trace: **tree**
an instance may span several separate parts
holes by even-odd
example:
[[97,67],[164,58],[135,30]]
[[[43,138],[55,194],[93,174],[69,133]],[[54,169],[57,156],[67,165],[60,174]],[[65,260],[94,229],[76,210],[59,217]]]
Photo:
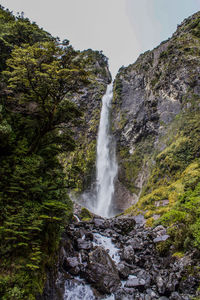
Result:
[[10,70],[2,72],[8,77],[8,86],[12,93],[8,98],[8,104],[14,102],[18,105],[23,106],[24,114],[31,115],[31,121],[32,133],[28,152],[31,153],[37,151],[42,141],[47,134],[51,133],[51,142],[52,140],[52,134],[57,137],[57,142],[62,135],[67,135],[70,142],[69,130],[69,126],[73,125],[77,118],[80,114],[74,104],[66,99],[68,94],[78,92],[82,86],[88,83],[86,71],[84,69],[78,53],[67,43],[61,45],[54,41],[48,42],[37,43],[31,46],[26,44],[21,47],[16,46],[7,62]]

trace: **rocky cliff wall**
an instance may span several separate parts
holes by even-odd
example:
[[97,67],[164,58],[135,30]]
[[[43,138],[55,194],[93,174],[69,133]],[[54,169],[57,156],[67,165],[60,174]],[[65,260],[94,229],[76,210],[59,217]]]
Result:
[[[113,128],[117,141],[117,153],[119,165],[119,172],[116,187],[115,203],[116,207],[123,210],[135,204],[127,213],[134,214],[141,212],[148,218],[158,218],[177,201],[179,193],[183,192],[186,184],[182,179],[180,185],[176,181],[191,175],[191,167],[196,173],[195,177],[199,171],[199,163],[197,159],[199,155],[199,143],[198,138],[199,134],[200,82],[200,13],[198,12],[184,21],[170,39],[162,43],[156,48],[141,55],[135,63],[120,69],[114,81],[114,93],[112,117],[113,121]],[[173,194],[168,189],[173,189]]]

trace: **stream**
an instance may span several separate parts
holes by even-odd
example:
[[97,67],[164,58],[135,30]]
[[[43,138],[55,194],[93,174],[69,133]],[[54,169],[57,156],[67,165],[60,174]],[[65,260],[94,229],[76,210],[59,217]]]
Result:
[[[66,280],[65,285],[64,300],[93,300],[97,299],[93,292],[93,291],[90,285],[85,283],[84,280],[79,277],[76,278],[78,279],[72,280]],[[111,242],[111,238],[104,236],[100,235],[99,233],[95,233],[94,236],[93,247],[95,248],[96,246],[101,247],[103,247],[108,253],[113,260],[117,263],[119,263],[120,259],[118,252],[119,252],[119,249],[115,247],[115,245]],[[115,300],[114,295],[109,295],[104,298],[101,299],[104,300],[102,299]]]
[[63,237],[59,267],[60,281],[56,289],[62,292],[61,298],[54,294],[51,298],[44,298],[50,300],[110,300],[191,300],[195,295],[198,284],[198,280],[192,275],[187,276],[187,269],[191,267],[192,261],[190,256],[179,259],[168,254],[159,253],[157,249],[157,245],[164,240],[168,238],[164,227],[159,225],[153,229],[145,227],[143,222],[138,223],[139,218],[129,217],[122,217],[106,219],[99,217],[95,217],[91,221],[83,222],[76,221],[68,226]]

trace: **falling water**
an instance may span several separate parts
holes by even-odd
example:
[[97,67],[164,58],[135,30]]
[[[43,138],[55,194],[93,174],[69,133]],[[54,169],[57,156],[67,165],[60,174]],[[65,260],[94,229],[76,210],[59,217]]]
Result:
[[110,130],[110,122],[109,118],[111,102],[113,97],[112,84],[110,84],[107,88],[106,94],[102,97],[102,107],[99,126],[97,142],[96,174],[97,186],[97,203],[95,211],[98,214],[105,217],[109,217],[112,213],[111,208],[111,203],[114,192],[114,180],[116,176],[117,172],[117,165],[115,151],[115,146]]

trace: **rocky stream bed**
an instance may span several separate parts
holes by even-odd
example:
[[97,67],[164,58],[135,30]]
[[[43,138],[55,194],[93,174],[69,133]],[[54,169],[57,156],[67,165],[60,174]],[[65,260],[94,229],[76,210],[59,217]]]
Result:
[[191,253],[181,258],[174,257],[169,255],[165,256],[161,256],[157,250],[157,246],[168,238],[165,228],[161,226],[151,229],[144,227],[143,219],[125,218],[120,217],[111,219],[96,218],[87,222],[75,222],[69,225],[64,232],[60,254],[58,269],[59,269],[59,275],[53,289],[49,281],[42,299],[87,300],[104,299],[127,300],[131,299],[146,300],[156,299],[165,300],[188,300],[198,296],[197,289],[199,284],[197,276],[193,276],[191,270],[192,266],[198,265],[198,257],[195,259],[195,253]]

